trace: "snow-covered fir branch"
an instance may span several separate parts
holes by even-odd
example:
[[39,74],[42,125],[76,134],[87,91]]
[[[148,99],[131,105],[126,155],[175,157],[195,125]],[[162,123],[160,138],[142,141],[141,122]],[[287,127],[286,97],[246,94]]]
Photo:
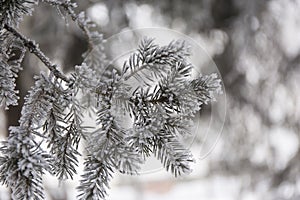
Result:
[[38,0],[3,0],[1,1],[0,2],[0,28],[4,28],[2,27],[6,24],[11,26],[18,25],[20,20],[22,19],[24,15],[31,15],[31,14],[33,10],[33,6],[38,3]]
[[80,185],[77,189],[81,192],[78,196],[79,200],[98,199],[104,199],[107,195],[107,189],[109,189],[109,182],[111,181],[114,172],[111,166],[105,165],[101,160],[97,160],[96,158],[92,156],[88,156],[84,164],[85,165],[84,170],[84,174],[82,175],[82,179]]
[[[64,15],[69,16],[76,23],[86,36],[90,47],[84,55],[88,55],[86,60],[80,65],[74,67],[74,73],[69,77],[59,71],[57,66],[42,52],[34,41],[24,36],[16,27],[23,15],[29,14],[32,10],[32,5],[39,1],[29,0],[17,0],[11,1],[3,0],[0,7],[0,70],[0,102],[6,107],[17,104],[18,97],[15,88],[15,83],[26,48],[40,59],[50,71],[49,75],[42,73],[35,78],[35,84],[26,96],[18,126],[9,128],[10,133],[7,141],[2,143],[0,161],[0,180],[12,190],[12,199],[44,199],[44,193],[42,175],[47,171],[61,180],[72,178],[77,173],[78,157],[85,154],[84,170],[79,188],[79,199],[104,199],[108,193],[109,185],[113,175],[118,172],[133,175],[138,174],[140,167],[151,154],[155,155],[165,168],[176,176],[191,173],[190,163],[195,161],[190,151],[181,143],[180,138],[189,135],[195,113],[200,112],[200,107],[215,100],[215,96],[221,91],[220,80],[216,74],[202,75],[195,79],[191,78],[194,66],[188,61],[191,53],[189,46],[181,40],[171,42],[167,45],[162,46],[155,44],[154,39],[147,38],[143,39],[135,52],[129,56],[120,72],[116,69],[106,68],[108,63],[103,46],[104,42],[103,36],[96,31],[91,31],[92,25],[83,12],[77,15],[74,9],[77,5],[69,1],[45,0],[42,1],[65,11]],[[87,131],[84,126],[84,113],[88,109],[95,118],[95,127],[91,130]],[[87,144],[84,152],[80,152],[79,143]],[[15,52],[19,50],[19,56],[12,58]],[[10,36],[13,40],[6,40]]]
[[[191,79],[192,64],[188,62],[189,51],[187,46],[180,41],[173,42],[168,45],[161,47],[153,43],[153,40],[145,39],[134,54],[126,61],[120,74],[113,70],[108,78],[98,82],[90,76],[94,90],[97,101],[96,107],[97,113],[97,127],[95,131],[87,135],[88,144],[87,151],[89,155],[88,159],[93,158],[96,163],[111,167],[114,171],[118,171],[135,174],[139,167],[152,153],[161,161],[165,168],[177,176],[191,172],[190,163],[194,161],[192,154],[180,141],[180,136],[188,135],[192,124],[193,115],[200,110],[202,105],[214,100],[214,96],[219,92],[221,88],[219,79],[214,74],[210,76],[201,76],[197,79]],[[89,183],[87,174],[92,174],[86,166],[81,186],[79,188],[83,197],[85,193],[97,196],[106,194],[106,188],[102,185],[98,188],[99,193],[95,195],[95,184],[99,177],[93,176]],[[85,64],[80,68],[86,78],[88,70],[83,70],[88,66]],[[147,80],[147,85],[142,81],[132,83],[130,79],[134,77],[138,80]],[[108,181],[104,185],[109,185]]]
[[21,63],[24,57],[25,53],[25,48],[19,40],[14,40],[12,35],[5,31],[0,31],[0,72],[1,70],[0,79],[0,105],[5,105],[5,109],[8,109],[10,105],[14,106],[18,104],[18,91],[14,89],[16,85],[15,83],[17,76],[18,72],[22,69],[21,67]]
[[74,10],[77,6],[77,4],[68,0],[61,1],[53,0],[43,0],[43,2],[47,3],[57,8],[58,11],[64,10],[66,13],[60,12],[67,21],[68,15],[74,21],[81,30],[87,39],[88,45],[88,49],[86,53],[82,56],[85,57],[85,63],[89,65],[89,67],[94,69],[99,75],[103,73],[104,68],[107,64],[103,45],[105,41],[102,34],[95,30],[94,29],[96,25],[87,17],[85,12],[80,12],[78,15]]
[[78,146],[83,133],[84,129],[82,125],[83,122],[82,117],[82,108],[75,97],[77,89],[74,88],[74,84],[66,89],[61,88],[59,83],[56,82],[56,86],[54,91],[52,95],[54,99],[51,110],[49,111],[48,118],[43,125],[44,134],[46,135],[47,144],[50,149],[49,152],[55,159],[53,160],[51,172],[61,180],[72,178],[76,172],[76,168],[78,165],[78,161],[77,156],[81,155],[78,151]]
[[0,163],[1,169],[0,179],[9,187],[12,189],[12,199],[43,199],[44,197],[42,177],[44,170],[50,170],[49,163],[51,163],[50,158],[51,158],[41,147],[41,143],[37,139],[40,135],[39,129],[44,121],[47,117],[48,113],[52,106],[50,102],[54,99],[48,94],[51,89],[48,83],[49,79],[42,74],[41,76],[36,79],[36,83],[35,85],[27,96],[22,111],[22,115],[19,121],[19,126],[10,128],[10,132],[8,140],[4,142],[1,151]]
[[45,65],[56,77],[61,79],[67,82],[69,81],[68,78],[59,71],[57,65],[51,62],[49,58],[41,51],[38,45],[35,41],[29,39],[23,35],[18,31],[14,28],[6,24],[5,23],[4,27],[7,31],[11,32],[16,38],[21,40],[24,46],[28,48],[29,51],[37,56]]
[[[5,104],[7,109],[11,105],[17,105],[18,95],[18,91],[14,91],[15,85],[15,79],[19,66],[23,59],[22,55],[14,64],[10,63],[8,65],[7,61],[9,58],[9,53],[5,51],[6,46],[4,41],[8,36],[8,35],[16,37],[14,38],[32,53],[36,55],[55,76],[67,82],[71,81],[57,69],[60,68],[48,58],[41,50],[36,42],[28,38],[18,31],[15,27],[22,18],[23,15],[30,14],[33,9],[33,5],[39,2],[36,0],[28,0],[24,1],[20,0],[16,0],[12,1],[1,1],[0,4],[1,9],[0,14],[1,29],[0,36],[1,46],[0,44],[1,56],[1,61],[0,66],[3,72],[1,75],[0,80],[2,83],[0,86],[2,88],[0,96],[0,103]],[[55,1],[47,0],[46,2],[52,5],[64,8],[78,26],[85,34],[87,36],[87,40],[89,44],[89,48],[86,54],[89,54],[85,62],[89,64],[90,67],[95,69],[98,74],[100,75],[106,63],[105,61],[106,57],[104,52],[103,43],[104,42],[102,34],[96,31],[90,31],[94,24],[86,17],[84,12],[78,14],[73,10],[77,5],[68,0],[66,1]],[[24,56],[24,48],[22,48],[23,54]]]

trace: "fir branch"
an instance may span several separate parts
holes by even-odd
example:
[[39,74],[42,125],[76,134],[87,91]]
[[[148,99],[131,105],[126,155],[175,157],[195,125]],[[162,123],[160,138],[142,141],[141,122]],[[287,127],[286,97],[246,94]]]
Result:
[[31,53],[35,54],[45,65],[57,78],[61,78],[59,79],[66,81],[64,82],[69,82],[69,79],[64,75],[57,69],[57,65],[52,63],[48,57],[43,53],[35,42],[36,41],[31,40],[27,38],[15,29],[12,27],[6,24],[5,23],[4,27],[7,31],[11,32],[14,36],[22,41],[23,45],[27,47]]
[[88,139],[91,143],[97,141],[96,144],[87,147],[87,151],[91,154],[96,158],[100,160],[107,165],[112,166],[116,169],[123,173],[132,174],[136,174],[140,167],[139,165],[142,161],[138,152],[134,148],[127,144],[124,139],[127,134],[117,122],[114,116],[110,113],[109,109],[104,112],[102,111],[98,112],[98,116],[97,121],[100,128],[95,131],[89,135]]
[[159,82],[159,87],[157,91],[157,97],[166,99],[164,103],[160,104],[161,105],[161,109],[165,110],[166,114],[171,115],[175,113],[181,116],[190,117],[188,118],[193,118],[195,113],[200,110],[202,103],[198,101],[197,95],[194,91],[194,89],[189,86],[190,82],[191,70],[192,66],[190,64],[182,62],[176,62],[166,77],[162,78]]
[[193,123],[192,118],[179,115],[175,116],[171,116],[165,119],[164,130],[165,130],[178,136],[188,136],[191,134],[190,129],[193,125]]
[[208,102],[213,101],[215,100],[214,93],[218,94],[222,93],[221,85],[221,81],[218,77],[216,73],[212,73],[214,74],[206,75],[201,75],[196,79],[191,81],[190,84],[191,89],[195,91],[200,102],[204,104],[208,104]]
[[77,116],[77,112],[72,111],[72,107],[69,114],[65,116],[64,112],[65,108],[58,105],[59,101],[58,102],[54,102],[52,111],[48,121],[47,120],[44,126],[45,132],[47,132],[48,138],[48,147],[50,147],[50,154],[54,156],[51,172],[55,175],[61,180],[70,178],[72,179],[74,174],[76,174],[76,168],[78,165],[78,161],[77,156],[81,155],[78,151],[78,146],[82,134],[81,125],[82,122],[80,117]]
[[80,181],[80,185],[77,189],[81,192],[78,196],[79,200],[87,200],[104,199],[107,194],[107,189],[109,189],[109,183],[111,180],[114,172],[112,168],[108,165],[106,165],[101,161],[89,155],[86,159],[85,163],[84,164],[84,173],[82,176],[82,180]]
[[36,5],[38,1],[36,0],[3,0],[1,1],[0,2],[0,29],[6,24],[13,26],[14,25],[18,25],[19,21],[22,19],[23,15],[31,15],[33,8],[32,8],[35,3]]
[[99,78],[94,74],[97,74],[95,70],[91,67],[90,67],[85,63],[80,64],[82,65],[76,66],[75,67],[75,72],[72,76],[74,86],[72,87],[77,88],[74,92],[75,95],[78,100],[81,104],[81,107],[85,108],[87,110],[91,112],[89,113],[95,113],[95,110],[97,98],[97,88],[99,85]]
[[[177,40],[179,41],[174,41],[165,46],[160,47],[154,44],[153,39],[149,39],[145,38],[141,43],[137,52],[131,55],[128,61],[124,63],[122,74],[124,80],[126,81],[132,77],[137,75],[137,73],[145,69],[147,69],[154,73],[155,76],[161,76],[162,73],[166,72],[167,66],[172,66],[176,62],[183,61],[186,57],[190,55],[189,48],[183,41]],[[131,72],[127,75],[124,74],[129,70]]]
[[54,155],[54,159],[52,167],[52,173],[57,176],[61,180],[71,178],[73,178],[73,176],[76,172],[76,168],[78,165],[78,161],[77,156],[81,154],[78,151],[78,147],[82,134],[83,136],[82,119],[82,114],[81,107],[78,103],[74,96],[76,89],[73,88],[74,84],[66,90],[56,86],[53,94],[54,98],[53,105],[48,119],[45,123],[43,127],[47,137],[48,143],[48,149],[50,146],[50,153]]
[[74,10],[74,8],[78,7],[76,3],[73,3],[69,0],[58,1],[52,0],[42,0],[47,3],[48,3],[53,6],[60,7],[62,7],[68,14],[71,18],[78,26],[82,31],[88,40],[89,44],[89,48],[91,49],[95,46],[93,42],[94,41],[95,33],[91,32],[89,29],[90,26],[89,23],[92,24],[92,22],[86,19],[84,12],[82,12],[79,14],[77,14]]
[[21,199],[29,200],[34,199],[40,200],[44,199],[43,189],[42,176],[45,170],[49,169],[48,163],[50,158],[36,143],[34,138],[31,133],[30,129],[23,129],[25,128],[20,126],[18,127],[10,127],[10,135],[7,142],[3,142],[3,147],[1,148],[1,152],[3,156],[0,159],[0,178],[6,185],[12,189],[12,198],[16,200]]
[[206,76],[201,76],[197,79],[190,81],[192,66],[186,59],[189,54],[185,51],[184,44],[180,43],[171,43],[166,46],[160,47],[154,44],[152,40],[145,39],[141,44],[138,52],[131,55],[128,62],[124,64],[122,75],[120,80],[127,80],[148,67],[148,64],[142,65],[143,62],[155,63],[150,70],[152,70],[158,65],[162,63],[165,68],[169,69],[160,77],[159,81],[150,80],[150,84],[137,86],[133,92],[131,97],[121,97],[125,102],[127,99],[129,111],[133,120],[133,127],[126,139],[132,147],[137,148],[139,153],[142,154],[144,159],[152,152],[161,160],[166,169],[171,171],[176,176],[190,172],[190,168],[189,163],[193,161],[191,153],[180,144],[178,136],[184,136],[189,134],[193,118],[195,113],[200,110],[202,104],[213,100],[214,96],[220,89],[220,82],[216,75]]
[[[42,199],[43,195],[42,181],[41,176],[45,168],[51,167],[51,172],[60,179],[65,179],[71,177],[76,173],[78,150],[78,145],[82,136],[88,144],[87,149],[88,155],[86,159],[84,172],[79,189],[80,193],[78,197],[82,199],[104,199],[107,193],[108,186],[114,171],[130,174],[137,174],[140,166],[150,154],[154,153],[166,169],[177,176],[191,172],[190,164],[193,160],[191,152],[183,147],[179,140],[180,136],[187,135],[194,115],[205,104],[214,100],[214,95],[221,90],[220,81],[216,75],[202,76],[194,80],[190,80],[192,67],[187,60],[189,53],[187,46],[182,42],[174,42],[162,47],[154,44],[152,40],[144,40],[135,54],[133,54],[125,64],[120,75],[115,71],[110,72],[106,78],[94,76],[99,72],[88,63],[76,67],[72,78],[68,79],[56,69],[45,55],[41,53],[37,46],[14,29],[12,29],[11,33],[21,40],[23,44],[39,57],[44,60],[45,64],[53,66],[49,78],[42,74],[36,81],[35,85],[26,97],[20,120],[20,126],[12,129],[8,140],[1,149],[3,155],[0,159],[0,180],[13,189],[14,198],[25,199],[31,198]],[[84,130],[82,116],[83,108],[79,99],[82,94],[89,94],[97,103],[93,106],[97,109],[96,126],[94,131],[83,135]],[[127,82],[132,77],[146,79],[150,83],[133,85]],[[37,137],[45,139],[41,142],[46,141],[52,158],[42,150],[41,143],[37,141]],[[19,69],[11,69],[11,74]],[[64,81],[69,83],[63,86]],[[43,126],[44,132],[40,133]],[[97,53],[102,52],[98,48]]]
[[91,49],[93,45],[92,42],[92,36],[90,30],[88,29],[87,22],[86,20],[83,12],[78,15],[75,12],[73,8],[77,7],[75,6],[77,5],[68,0],[64,1],[66,2],[57,2],[55,3],[59,3],[67,12],[70,16],[72,20],[76,23],[77,23],[78,27],[80,28],[87,38],[89,42],[90,47]]
[[85,33],[86,37],[89,38],[90,38],[90,32],[87,27],[84,23],[84,22],[80,20],[78,15],[75,13],[74,8],[78,7],[76,3],[73,3],[69,0],[58,1],[54,0],[43,0],[43,2],[45,2],[53,6],[59,6],[65,9],[68,13],[73,21],[77,23],[79,28]]
[[161,130],[160,132],[156,134],[155,139],[155,144],[153,148],[153,151],[155,155],[162,163],[168,172],[170,170],[175,176],[175,177],[179,176],[183,174],[187,174],[191,172],[190,163],[194,161],[193,157],[190,151],[184,148],[179,142],[173,134],[164,130]]
[[116,119],[117,117],[113,115],[113,109],[112,105],[113,101],[113,96],[115,92],[119,88],[115,85],[118,83],[119,78],[115,72],[113,72],[112,79],[108,80],[100,85],[98,88],[99,93],[98,102],[99,102],[97,116],[97,124],[99,127],[97,130],[90,134],[88,140],[92,142],[98,141],[96,145],[92,145],[88,147],[88,151],[96,158],[107,164],[111,165],[118,170],[127,173],[135,173],[139,168],[138,164],[141,162],[139,154],[127,144],[124,140],[126,133],[123,129],[118,123]]
[[[130,133],[126,138],[130,145],[137,148],[138,152],[142,155],[144,159],[149,156],[152,152],[152,148],[155,142],[154,138],[156,133],[161,129],[163,125],[165,120],[161,111],[155,107],[151,101],[151,95],[149,91],[145,91],[141,88],[135,91],[130,99],[130,109],[131,115],[133,119],[133,127]],[[148,98],[150,95],[150,99]]]
[[34,86],[26,97],[19,122],[20,126],[10,128],[10,134],[7,142],[4,142],[1,151],[3,156],[0,163],[1,168],[7,169],[7,172],[0,174],[0,179],[8,185],[12,190],[13,199],[44,199],[43,193],[42,178],[45,169],[50,171],[49,163],[51,163],[50,156],[40,147],[41,143],[37,141],[37,137],[45,137],[38,131],[47,119],[52,108],[52,103],[55,99],[51,95],[53,92],[53,85],[50,79],[41,73],[41,76],[37,78]]
[[150,129],[149,131],[149,126],[146,128],[143,127],[138,125],[134,125],[132,129],[128,133],[125,139],[128,142],[129,146],[134,147],[136,148],[138,153],[141,155],[143,160],[147,160],[145,159],[150,156],[153,151],[152,149],[154,142],[154,135],[152,131]]
[[113,173],[113,168],[121,172],[121,173],[134,174],[139,170],[139,165],[141,162],[139,155],[136,151],[124,142],[124,137],[125,133],[116,123],[108,110],[105,113],[102,111],[98,113],[98,124],[100,128],[88,135],[87,140],[90,145],[87,148],[89,155],[85,164],[84,174],[82,175],[82,179],[78,188],[80,192],[79,199],[104,199],[107,193],[106,191]]
[[25,98],[25,102],[21,112],[21,117],[19,121],[21,127],[27,127],[33,130],[41,128],[48,116],[49,112],[52,108],[52,102],[54,101],[54,97],[51,95],[52,85],[49,79],[42,73],[40,74],[42,75],[34,77],[36,80],[35,85],[29,92],[29,93]]
[[69,177],[73,180],[73,174],[76,174],[76,168],[78,165],[78,161],[77,156],[81,155],[80,154],[77,150],[77,145],[74,145],[74,143],[77,144],[78,140],[76,141],[77,134],[77,130],[74,124],[74,122],[73,122],[65,129],[67,129],[65,135],[63,135],[58,132],[55,135],[51,142],[51,148],[50,153],[55,157],[52,170],[53,174],[57,176],[60,180],[68,179]]
[[98,77],[95,76],[95,72],[96,73],[94,69],[89,67],[86,63],[82,63],[81,65],[77,66],[75,66],[75,72],[73,75],[74,83],[76,86],[76,88],[78,88],[82,90],[82,92],[88,93],[93,92],[95,92],[97,86],[100,84],[99,81]]
[[5,105],[5,109],[8,109],[10,105],[17,105],[19,97],[18,96],[18,92],[15,88],[16,84],[15,84],[18,73],[21,69],[21,63],[24,57],[25,53],[25,49],[23,45],[19,41],[12,38],[12,35],[5,31],[0,31],[0,72],[1,70],[0,79],[0,105]]
[[18,92],[19,91],[15,90],[16,83],[15,85],[15,80],[14,73],[11,66],[4,60],[0,60],[0,72],[1,70],[0,79],[0,105],[5,105],[5,109],[8,109],[10,105],[17,105],[19,97],[18,96]]
[[74,9],[74,8],[78,7],[76,3],[73,3],[69,0],[60,1],[50,0],[42,0],[45,2],[59,9],[60,8],[64,9],[66,12],[77,25],[83,33],[87,39],[88,43],[88,50],[82,55],[85,59],[85,64],[89,66],[91,68],[96,72],[98,76],[103,76],[103,72],[105,67],[107,66],[106,53],[105,54],[103,43],[104,45],[105,41],[103,38],[103,34],[102,34],[97,31],[92,31],[91,29],[96,26],[94,22],[93,22],[88,18],[84,12],[79,12],[81,13],[77,14]]

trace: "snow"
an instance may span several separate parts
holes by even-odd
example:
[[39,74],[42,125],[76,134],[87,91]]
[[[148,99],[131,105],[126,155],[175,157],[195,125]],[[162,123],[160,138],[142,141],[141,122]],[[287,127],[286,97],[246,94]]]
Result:
[[[200,178],[196,180],[187,182],[174,181],[160,182],[154,182],[152,186],[150,182],[142,182],[138,183],[138,187],[135,187],[136,185],[116,187],[112,187],[110,194],[107,200],[129,199],[158,200],[180,200],[184,199],[195,200],[228,200],[237,199],[240,189],[241,185],[241,181],[234,177],[229,177],[216,176],[209,178]],[[255,195],[249,192],[245,196],[244,200],[249,200],[254,199]]]

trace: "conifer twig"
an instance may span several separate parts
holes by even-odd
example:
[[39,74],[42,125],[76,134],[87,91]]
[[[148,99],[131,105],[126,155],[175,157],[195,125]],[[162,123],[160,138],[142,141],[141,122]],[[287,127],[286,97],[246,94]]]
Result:
[[62,1],[62,2],[50,0],[44,0],[44,2],[51,4],[49,5],[59,6],[63,8],[68,14],[75,23],[76,23],[88,40],[89,44],[89,47],[92,48],[92,37],[91,33],[86,24],[79,19],[79,15],[77,14],[76,13],[73,8],[76,7],[76,3],[72,3],[70,0]]
[[57,69],[57,65],[51,62],[49,58],[42,52],[38,45],[35,41],[29,39],[17,30],[14,28],[6,24],[5,23],[4,28],[11,33],[16,37],[21,40],[21,41],[25,47],[27,47],[29,51],[37,56],[46,66],[53,74],[55,76],[60,79],[66,81],[64,82],[69,82],[69,79]]

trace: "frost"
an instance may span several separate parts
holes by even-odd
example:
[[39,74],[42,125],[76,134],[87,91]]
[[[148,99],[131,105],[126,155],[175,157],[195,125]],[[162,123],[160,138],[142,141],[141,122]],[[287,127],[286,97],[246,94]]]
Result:
[[13,25],[18,25],[18,22],[22,19],[23,15],[31,15],[32,11],[33,11],[32,6],[38,2],[37,0],[12,0],[14,1],[8,0],[3,0],[1,1],[0,2],[0,27],[3,27],[4,24]]
[[0,103],[1,107],[3,104],[5,105],[5,109],[8,109],[8,106],[13,105],[17,105],[19,97],[18,96],[18,91],[15,90],[15,79],[11,68],[7,63],[2,60],[0,62],[0,72],[1,70],[0,79]]
[[[41,51],[36,43],[28,39],[12,27],[21,19],[23,14],[30,14],[32,5],[37,2],[33,0],[23,1],[19,0],[9,1],[5,0],[0,2],[0,25],[6,28],[0,32],[0,102],[7,108],[11,105],[17,105],[18,93],[15,89],[15,83],[25,51],[24,46],[37,56],[50,70],[50,75],[43,73],[35,77],[35,83],[26,96],[19,121],[19,126],[11,127],[9,137],[0,149],[0,180],[12,189],[12,199],[44,199],[44,193],[42,175],[47,171],[61,180],[72,178],[77,172],[78,158],[81,154],[78,149],[80,141],[84,138],[86,145],[86,155],[82,179],[78,188],[79,192],[78,199],[102,199],[106,197],[113,174],[117,172],[133,175],[138,174],[141,165],[152,153],[160,160],[165,168],[176,176],[191,173],[190,164],[195,161],[190,151],[180,143],[180,137],[189,135],[194,117],[203,105],[215,100],[215,95],[221,92],[220,80],[216,74],[202,75],[195,79],[191,78],[193,66],[189,61],[190,51],[188,44],[180,40],[171,42],[167,45],[161,46],[154,43],[154,39],[147,38],[143,39],[137,49],[127,60],[119,72],[115,66],[106,69],[108,63],[104,50],[105,41],[102,34],[92,30],[94,24],[81,12],[78,16],[73,9],[77,6],[69,1],[44,0],[44,2],[64,11],[61,15],[68,15],[79,27],[88,39],[90,49],[83,55],[88,56],[81,65],[76,66],[74,72],[70,78],[61,73],[56,67]],[[88,110],[95,119],[96,126],[89,129],[83,126],[83,113]],[[19,57],[15,59],[10,59],[16,49],[21,52]],[[46,145],[47,149],[41,148]]]
[[[19,44],[18,40],[11,40],[13,39],[11,35],[4,31],[0,31],[0,72],[1,70],[0,79],[0,106],[4,105],[6,110],[10,106],[14,106],[18,104],[18,99],[19,99],[17,90],[15,90],[16,85],[15,81],[18,76],[17,73],[22,69],[20,65],[23,59],[25,52],[24,47]],[[20,53],[19,57],[14,56],[15,51],[19,51]]]
[[[102,77],[94,91],[97,101],[97,125],[96,130],[87,135],[88,146],[87,151],[89,156],[86,162],[85,172],[79,188],[81,192],[80,199],[92,199],[96,197],[105,198],[107,188],[102,185],[108,185],[107,179],[102,177],[103,182],[97,189],[94,187],[101,175],[88,176],[92,173],[91,169],[98,164],[109,166],[122,173],[133,174],[137,173],[142,163],[153,153],[161,161],[165,168],[176,176],[191,173],[190,163],[194,161],[192,153],[180,143],[178,137],[189,135],[194,114],[200,110],[202,105],[214,100],[214,96],[221,90],[220,82],[216,74],[201,76],[197,79],[191,80],[192,64],[187,62],[187,58],[190,54],[188,46],[183,41],[176,41],[161,47],[153,43],[153,39],[145,39],[141,43],[136,53],[132,54],[124,64],[120,74],[115,70],[107,77]],[[91,69],[83,72],[85,65],[77,69],[77,74],[94,73]],[[131,78],[139,81],[132,84]],[[95,82],[91,76],[91,82]],[[87,162],[95,162],[93,165]]]

